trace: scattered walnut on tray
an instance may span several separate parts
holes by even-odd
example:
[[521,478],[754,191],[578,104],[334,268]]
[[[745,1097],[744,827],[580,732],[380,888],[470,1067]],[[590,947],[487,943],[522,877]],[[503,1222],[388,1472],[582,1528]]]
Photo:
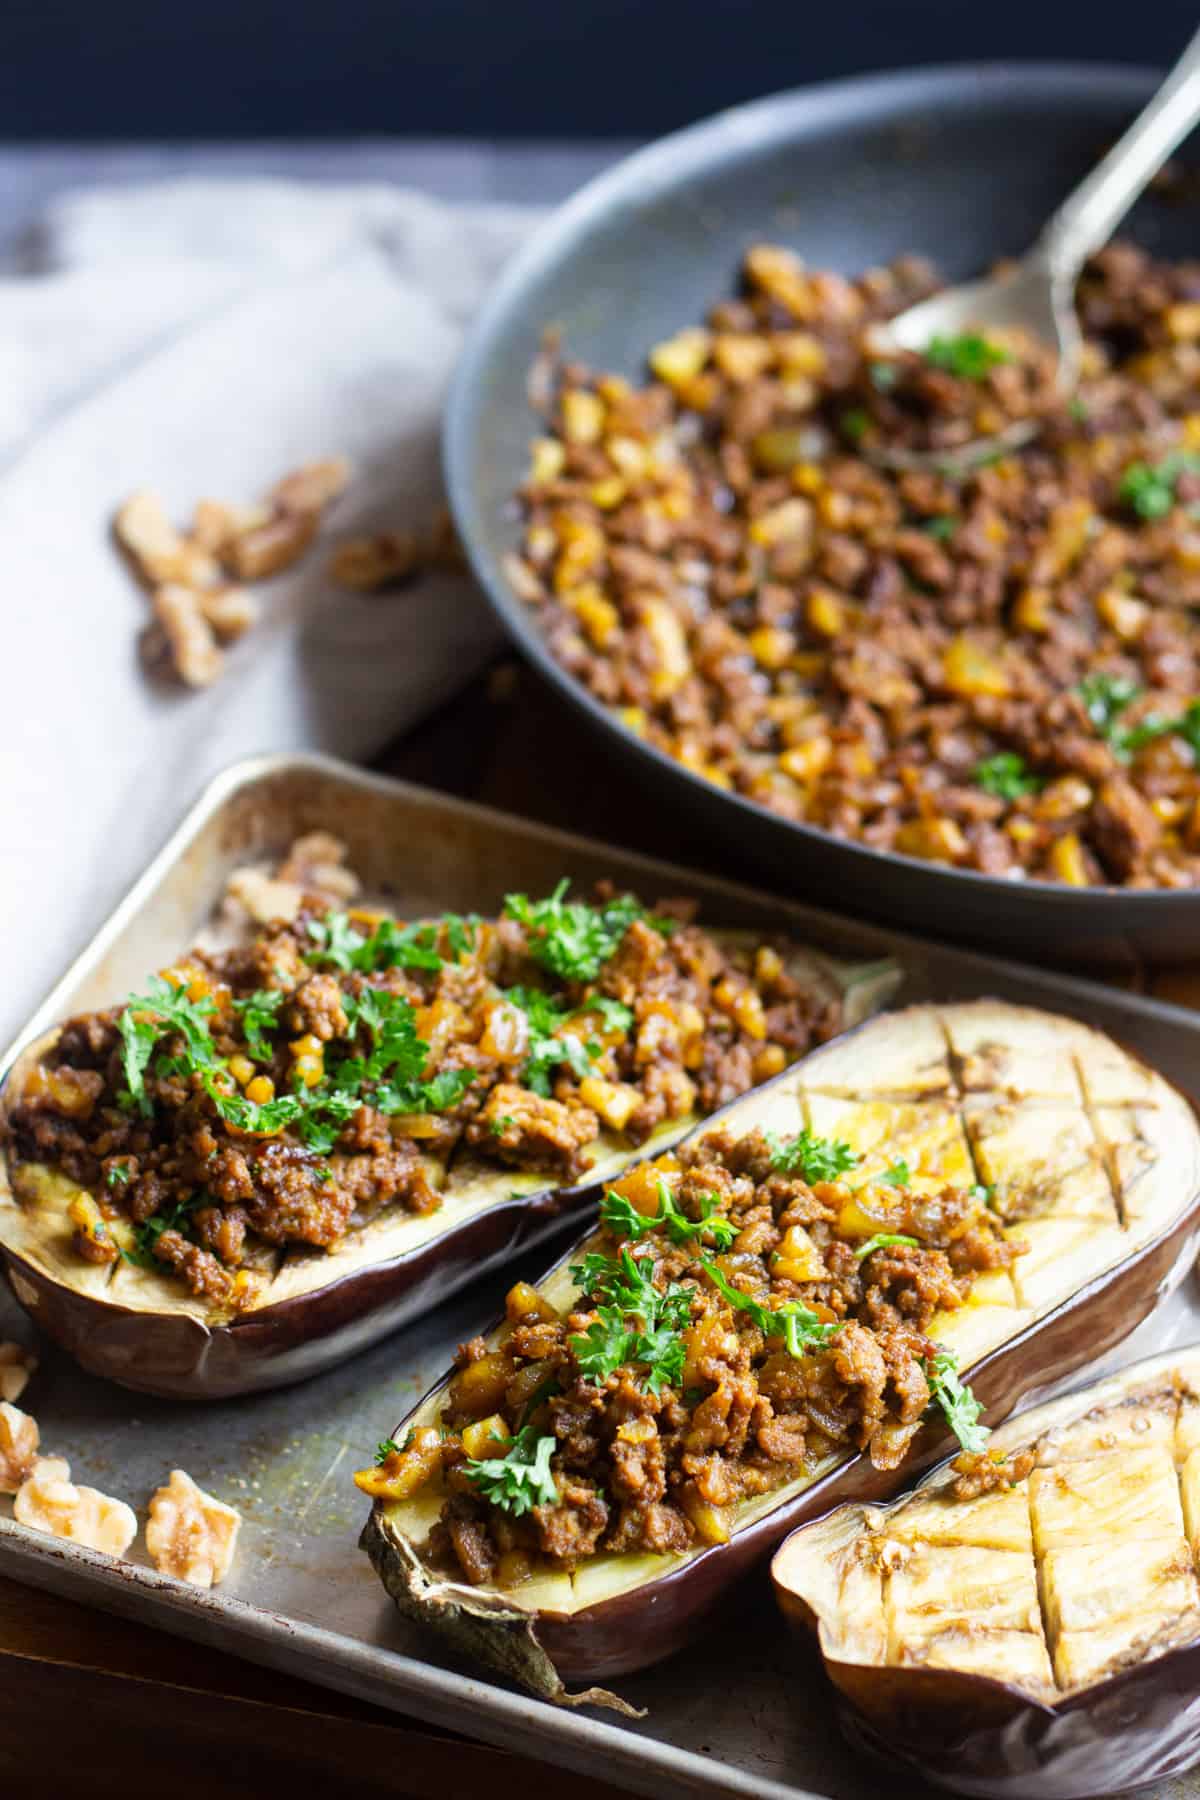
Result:
[[0,1402],[16,1403],[37,1367],[37,1360],[34,1355],[16,1342],[0,1342]]
[[158,1489],[151,1499],[145,1535],[147,1549],[158,1570],[203,1589],[219,1584],[229,1572],[242,1519],[239,1512],[205,1492],[182,1470],[174,1469],[167,1485]]
[[70,1466],[64,1458],[38,1457],[15,1495],[14,1518],[27,1527],[75,1542],[114,1557],[123,1556],[137,1535],[137,1518],[129,1506],[88,1486],[76,1486],[70,1479]]
[[8,1402],[0,1402],[0,1493],[16,1494],[32,1470],[36,1461],[39,1442],[39,1430],[35,1420]]

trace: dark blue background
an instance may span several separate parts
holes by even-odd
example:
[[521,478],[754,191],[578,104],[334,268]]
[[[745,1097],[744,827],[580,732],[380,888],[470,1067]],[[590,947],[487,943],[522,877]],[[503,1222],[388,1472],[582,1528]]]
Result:
[[0,138],[157,138],[356,135],[597,136],[654,134],[741,99],[822,77],[921,63],[984,58],[1084,58],[1164,65],[1172,59],[1200,18],[1195,0],[1101,0],[1088,7],[1054,0],[747,0],[371,0],[0,0]]

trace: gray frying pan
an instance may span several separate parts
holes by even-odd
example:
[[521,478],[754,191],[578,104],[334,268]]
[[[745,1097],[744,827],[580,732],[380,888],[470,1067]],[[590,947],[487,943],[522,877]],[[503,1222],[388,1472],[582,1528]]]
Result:
[[[710,784],[623,730],[546,652],[532,616],[510,591],[500,561],[520,535],[510,495],[522,476],[535,427],[524,384],[544,326],[560,326],[567,352],[595,365],[637,376],[649,346],[700,316],[715,297],[731,291],[745,247],[764,238],[792,245],[810,264],[853,272],[911,250],[932,256],[952,280],[978,272],[998,254],[1022,252],[1051,211],[1146,100],[1159,80],[1152,73],[1106,66],[1026,64],[948,67],[804,88],[730,111],[642,150],[587,186],[549,220],[509,267],[472,331],[450,395],[443,446],[454,517],[474,567],[502,621],[528,657],[611,742],[631,788],[698,819],[711,841],[713,864],[742,875],[753,868],[769,882],[846,910],[941,937],[966,938],[1035,958],[1143,956],[1161,962],[1200,953],[1200,891],[1083,890],[958,871],[867,847],[780,818]],[[1200,256],[1200,204],[1150,198],[1142,202],[1123,230],[1161,253]]]

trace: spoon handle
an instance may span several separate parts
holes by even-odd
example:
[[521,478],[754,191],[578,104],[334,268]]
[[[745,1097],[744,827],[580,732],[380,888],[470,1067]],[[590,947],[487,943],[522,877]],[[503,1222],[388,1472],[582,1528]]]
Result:
[[1172,152],[1200,120],[1200,34],[1198,30],[1151,101],[1102,160],[1050,218],[1034,247],[1055,280],[1073,281],[1087,256],[1106,241]]

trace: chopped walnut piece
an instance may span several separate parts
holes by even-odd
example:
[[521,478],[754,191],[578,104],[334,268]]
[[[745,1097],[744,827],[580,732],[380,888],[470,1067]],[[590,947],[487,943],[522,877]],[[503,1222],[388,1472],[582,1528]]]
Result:
[[37,1360],[31,1352],[15,1342],[0,1342],[0,1401],[14,1403],[19,1399],[30,1378],[37,1368]]
[[226,885],[226,898],[242,907],[258,925],[268,925],[276,921],[291,922],[299,910],[303,895],[301,887],[293,882],[276,879],[263,871],[254,869],[240,869],[231,874]]
[[319,513],[346,489],[354,473],[353,464],[343,455],[300,466],[283,477],[270,491],[269,498],[280,511],[293,514]]
[[225,643],[234,642],[256,624],[260,615],[260,607],[256,598],[240,587],[228,587],[209,592],[201,593],[198,597],[201,612],[218,638]]
[[211,684],[221,672],[223,657],[212,628],[201,610],[198,598],[193,589],[172,583],[155,588],[152,600],[155,615],[166,637],[175,671],[182,681],[192,687],[203,687]]
[[279,881],[296,883],[307,892],[317,893],[336,900],[350,900],[360,892],[361,884],[355,874],[345,866],[348,846],[328,832],[316,831],[295,839],[275,874]]
[[16,1494],[32,1470],[36,1461],[39,1442],[39,1431],[36,1421],[31,1417],[6,1401],[0,1403],[0,1492]]
[[219,556],[234,537],[266,524],[272,516],[272,509],[264,504],[236,505],[211,499],[203,499],[197,503],[193,517],[192,535],[193,541],[214,555]]
[[205,1589],[217,1585],[226,1577],[232,1562],[241,1521],[240,1513],[202,1490],[183,1470],[174,1469],[167,1486],[159,1488],[151,1499],[145,1534],[146,1546],[158,1570]]
[[130,1506],[87,1486],[77,1486],[71,1482],[69,1465],[65,1459],[39,1457],[15,1496],[14,1517],[21,1524],[77,1543],[112,1556],[123,1556],[137,1533],[137,1520]]
[[283,572],[302,556],[316,535],[318,516],[314,513],[279,513],[264,524],[237,535],[225,546],[221,556],[225,565],[236,578],[243,581],[258,581]]
[[171,523],[159,497],[147,489],[133,495],[117,512],[114,528],[119,542],[133,560],[140,574],[149,584],[178,583],[194,588],[216,585],[220,575],[218,564],[204,547],[182,536]]
[[374,592],[386,586],[403,581],[417,571],[422,561],[421,547],[415,535],[408,532],[382,532],[370,538],[349,539],[337,547],[329,563],[329,577],[341,587],[358,592]]

